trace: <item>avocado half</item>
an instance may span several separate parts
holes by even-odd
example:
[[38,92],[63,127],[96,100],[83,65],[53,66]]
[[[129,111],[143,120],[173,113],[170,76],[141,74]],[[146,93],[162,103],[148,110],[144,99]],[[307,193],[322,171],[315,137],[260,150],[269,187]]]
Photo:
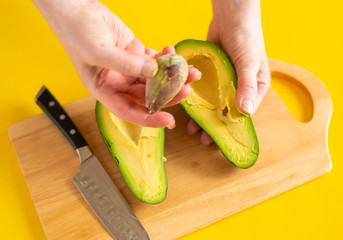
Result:
[[247,168],[253,165],[257,160],[259,153],[259,146],[256,134],[251,118],[239,112],[235,102],[235,98],[237,85],[237,79],[235,71],[229,59],[220,47],[210,42],[197,40],[183,40],[175,46],[176,53],[182,55],[189,64],[200,70],[202,76],[200,80],[190,83],[194,91],[187,97],[181,101],[180,105],[193,120],[211,136],[226,158],[236,166],[240,168]]
[[105,143],[116,162],[121,173],[126,183],[134,195],[143,202],[154,204],[162,202],[166,197],[167,188],[168,186],[165,168],[164,147],[164,128],[151,128],[133,124],[120,119],[107,110],[100,102],[97,102],[95,111],[98,127]]

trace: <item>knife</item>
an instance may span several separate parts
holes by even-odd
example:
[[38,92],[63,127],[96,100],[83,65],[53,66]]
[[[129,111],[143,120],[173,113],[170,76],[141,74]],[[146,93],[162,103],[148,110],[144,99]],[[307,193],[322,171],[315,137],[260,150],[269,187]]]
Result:
[[79,171],[73,179],[74,183],[88,204],[115,240],[149,240],[149,236],[132,210],[96,157],[93,153],[85,140],[71,119],[59,103],[44,85],[35,97],[35,101],[57,126],[72,145],[76,151],[80,159],[81,165]]

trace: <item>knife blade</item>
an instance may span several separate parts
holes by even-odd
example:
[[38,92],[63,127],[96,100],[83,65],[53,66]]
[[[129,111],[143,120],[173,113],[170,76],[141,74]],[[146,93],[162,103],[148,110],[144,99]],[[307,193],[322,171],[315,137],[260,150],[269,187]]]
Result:
[[131,208],[98,160],[91,150],[81,133],[68,115],[59,103],[44,85],[35,97],[35,101],[40,107],[58,127],[74,148],[80,159],[80,170],[72,180],[83,197],[94,212],[115,240],[149,240],[149,237],[139,220],[135,215]]

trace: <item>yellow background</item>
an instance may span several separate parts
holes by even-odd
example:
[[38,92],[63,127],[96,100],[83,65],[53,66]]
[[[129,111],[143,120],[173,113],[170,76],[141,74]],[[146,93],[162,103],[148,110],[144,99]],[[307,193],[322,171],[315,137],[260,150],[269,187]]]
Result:
[[[268,56],[302,66],[317,75],[327,86],[333,101],[333,113],[328,135],[329,149],[333,165],[331,172],[319,178],[200,230],[181,238],[182,240],[205,239],[343,239],[343,191],[343,162],[341,157],[343,129],[342,123],[343,115],[342,73],[343,39],[342,1],[322,0],[303,1],[295,0],[282,1],[266,0],[262,2],[262,19],[267,52]],[[35,115],[41,112],[34,102],[34,96],[43,84],[49,87],[63,105],[88,95],[77,76],[65,52],[40,14],[29,0],[22,1],[0,0],[0,107],[1,111],[0,128],[0,239],[41,240],[45,238],[19,166],[8,136],[8,129],[10,125]],[[186,38],[205,39],[212,14],[210,1],[188,0],[160,1],[151,0],[143,1],[139,0],[121,1],[110,0],[104,1],[134,32],[147,46],[160,50],[166,45],[175,43]],[[291,96],[290,92],[278,82],[272,84],[294,114],[301,119],[301,109],[296,100],[287,100],[287,96]]]

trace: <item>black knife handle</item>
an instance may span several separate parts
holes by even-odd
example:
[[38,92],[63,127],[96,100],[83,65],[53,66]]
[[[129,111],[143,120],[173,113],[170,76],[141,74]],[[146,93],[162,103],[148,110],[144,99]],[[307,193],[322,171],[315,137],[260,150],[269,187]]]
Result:
[[69,116],[58,102],[45,86],[43,86],[35,97],[35,101],[40,107],[49,117],[61,131],[73,146],[75,150],[84,146],[88,145],[86,141],[83,137],[78,129]]

